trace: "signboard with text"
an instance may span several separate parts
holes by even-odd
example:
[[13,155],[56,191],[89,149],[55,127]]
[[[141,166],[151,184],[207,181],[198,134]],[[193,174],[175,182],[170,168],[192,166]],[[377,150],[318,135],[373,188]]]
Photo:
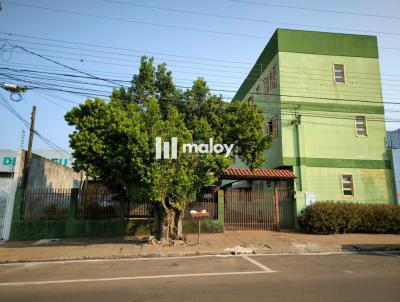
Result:
[[[50,150],[33,150],[33,153],[48,159],[59,164],[63,165],[67,167],[72,167],[73,158],[68,154],[63,155],[58,152]],[[0,150],[0,172],[12,172],[15,167],[16,163],[17,151],[8,150],[4,150]]]

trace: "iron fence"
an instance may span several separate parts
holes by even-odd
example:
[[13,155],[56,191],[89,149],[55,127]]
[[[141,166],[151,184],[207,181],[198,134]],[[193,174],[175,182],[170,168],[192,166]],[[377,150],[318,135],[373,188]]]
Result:
[[[186,206],[183,219],[188,220],[195,219],[190,215],[190,211],[193,210],[200,212],[200,211],[205,210],[209,215],[209,219],[217,219],[218,215],[217,192],[207,191],[202,191],[198,193],[193,195],[192,201]],[[154,218],[154,203],[147,201],[130,201],[126,203],[126,217],[134,219],[149,219]]]
[[119,215],[120,207],[120,203],[121,197],[117,194],[112,193],[106,190],[85,189],[79,191],[77,203],[76,216],[77,219],[93,220],[98,219],[106,219],[117,218]]
[[22,219],[31,220],[64,220],[68,218],[68,211],[70,203],[71,195],[71,189],[62,189],[45,188],[41,189],[29,189],[25,191],[24,198],[22,214]]
[[194,195],[193,201],[186,206],[184,214],[184,219],[187,220],[198,219],[194,218],[190,215],[190,211],[192,210],[200,212],[205,210],[209,215],[208,219],[218,219],[218,204],[217,200],[218,196],[218,191],[201,191]]
[[274,193],[262,192],[247,192],[227,191],[224,195],[225,213],[224,211],[225,219],[225,227],[228,229],[249,229],[276,230],[276,211],[274,201]]
[[138,201],[136,202],[132,201],[128,201],[126,204],[126,216],[129,218],[134,218],[141,219],[148,218],[146,219],[153,218],[154,216],[154,206],[152,202],[146,201]]

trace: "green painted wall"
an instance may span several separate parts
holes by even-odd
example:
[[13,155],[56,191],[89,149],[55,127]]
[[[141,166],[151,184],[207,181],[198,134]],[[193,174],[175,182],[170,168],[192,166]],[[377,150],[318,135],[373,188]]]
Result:
[[278,52],[298,53],[336,56],[370,58],[378,58],[377,38],[373,36],[333,33],[328,33],[308,31],[283,29],[277,29],[262,52],[251,70],[239,89],[233,99],[239,101],[244,100],[247,94],[259,77],[271,63],[271,62]]
[[[252,70],[253,80],[242,84],[234,100],[247,100],[252,94],[257,105],[263,109],[266,120],[278,113],[280,118],[280,131],[271,149],[265,152],[266,158],[263,168],[291,167],[299,178],[295,181],[298,212],[305,206],[304,192],[315,192],[317,200],[344,200],[360,202],[394,203],[393,183],[390,174],[390,163],[385,144],[385,127],[377,44],[376,37],[367,36],[285,30],[278,29],[265,49]],[[278,86],[273,90],[271,95],[263,95],[262,81],[274,65],[277,69]],[[341,187],[341,173],[352,173],[354,183],[354,197],[343,199]],[[368,137],[357,137],[355,131],[354,115],[366,115]],[[334,84],[333,64],[344,64],[346,84]],[[295,112],[301,116],[299,125],[292,122],[296,120]],[[263,69],[254,77],[262,63]]]
[[88,237],[100,236],[103,237],[120,236],[124,235],[125,229],[125,220],[124,222],[123,211],[119,218],[104,220],[75,220],[75,213],[77,197],[77,190],[72,190],[70,206],[67,220],[21,220],[21,210],[23,199],[23,191],[18,189],[15,197],[12,222],[11,226],[10,239],[8,240],[36,240],[46,238]]

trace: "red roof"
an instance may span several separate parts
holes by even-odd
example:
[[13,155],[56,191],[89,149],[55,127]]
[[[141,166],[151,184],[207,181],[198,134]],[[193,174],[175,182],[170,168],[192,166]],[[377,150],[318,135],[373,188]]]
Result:
[[252,170],[248,169],[225,169],[223,175],[219,178],[226,179],[291,179],[296,178],[295,174],[292,171],[288,170],[266,169],[256,169]]

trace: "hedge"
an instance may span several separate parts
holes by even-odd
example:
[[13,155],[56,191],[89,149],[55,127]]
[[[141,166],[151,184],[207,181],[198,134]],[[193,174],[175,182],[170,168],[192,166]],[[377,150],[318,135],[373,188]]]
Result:
[[307,232],[317,234],[353,233],[392,233],[396,234],[400,233],[400,207],[396,205],[374,204],[365,204],[327,201],[325,202],[318,202],[303,209],[298,219],[299,224],[302,229]]

